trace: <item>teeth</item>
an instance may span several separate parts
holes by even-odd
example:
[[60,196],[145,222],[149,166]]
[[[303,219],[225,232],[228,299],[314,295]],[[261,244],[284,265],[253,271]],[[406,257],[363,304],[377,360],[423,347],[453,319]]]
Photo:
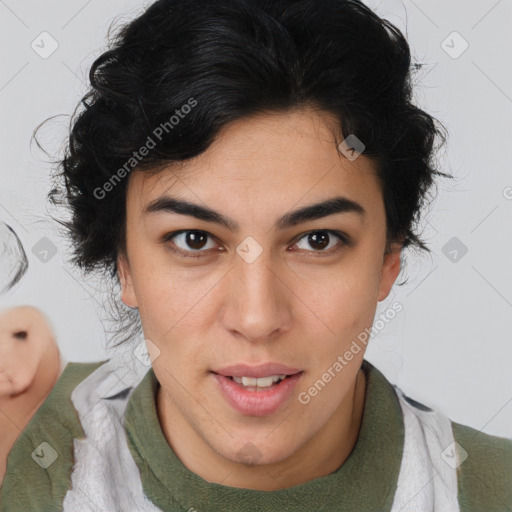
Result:
[[284,379],[287,375],[271,375],[273,376],[262,377],[264,378],[245,377],[245,376],[241,377],[233,376],[234,381],[247,387],[268,387],[280,380]]

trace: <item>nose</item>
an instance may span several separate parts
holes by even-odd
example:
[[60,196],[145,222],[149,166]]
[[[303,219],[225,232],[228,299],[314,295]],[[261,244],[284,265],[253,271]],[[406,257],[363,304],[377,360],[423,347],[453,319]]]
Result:
[[274,340],[277,334],[286,331],[291,323],[290,298],[292,294],[282,279],[282,266],[274,265],[264,251],[255,261],[248,263],[242,258],[235,258],[234,267],[226,277],[225,286],[229,288],[223,291],[223,297],[226,298],[221,309],[221,318],[225,329],[242,339],[252,342],[264,343]]

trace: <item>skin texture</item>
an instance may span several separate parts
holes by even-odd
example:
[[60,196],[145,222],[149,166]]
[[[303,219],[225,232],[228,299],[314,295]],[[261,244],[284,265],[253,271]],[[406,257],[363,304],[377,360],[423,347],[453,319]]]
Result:
[[12,446],[37,410],[54,386],[60,374],[60,355],[50,323],[41,311],[31,306],[22,306],[0,311],[0,433],[0,483],[5,475],[7,456]]
[[[161,386],[157,398],[157,409],[164,436],[185,466],[208,481],[230,486],[271,491],[292,486],[332,473],[348,458],[357,440],[363,412],[366,382],[361,366],[365,346],[306,406],[296,398],[318,380],[364,329],[372,325],[378,302],[386,298],[400,270],[400,244],[393,244],[391,252],[385,256],[386,222],[382,193],[372,161],[363,155],[351,162],[338,151],[330,115],[309,109],[253,116],[226,126],[211,147],[199,157],[155,174],[134,171],[128,184],[126,252],[118,258],[123,303],[139,310],[145,336],[160,352],[151,363]],[[210,371],[241,362],[254,365],[273,361],[305,370],[291,398],[275,413],[260,417],[240,414],[227,403]],[[352,211],[302,223],[282,231],[272,229],[276,220],[289,211],[341,195],[360,203],[367,211],[363,219]],[[220,225],[169,212],[142,214],[149,202],[166,194],[218,210],[240,223],[239,233]],[[339,229],[353,240],[352,246],[343,246],[335,234],[329,236],[325,247],[308,241],[308,232]],[[250,235],[264,250],[250,265],[235,250]],[[189,244],[184,235],[162,242],[164,236],[178,230],[201,230],[210,234],[199,246]],[[247,451],[249,442],[255,446],[258,454],[251,463],[240,462],[239,454]],[[173,245],[192,255],[202,251],[200,258],[181,256],[170,251]]]

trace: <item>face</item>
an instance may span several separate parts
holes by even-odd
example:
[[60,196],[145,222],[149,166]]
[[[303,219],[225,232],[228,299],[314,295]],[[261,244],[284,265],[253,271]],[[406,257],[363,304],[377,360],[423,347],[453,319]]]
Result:
[[[372,326],[377,304],[387,296],[399,272],[399,249],[386,255],[386,221],[382,193],[372,161],[362,155],[352,162],[339,153],[328,115],[308,110],[248,118],[228,125],[208,150],[199,157],[154,175],[137,171],[130,176],[127,197],[126,254],[118,259],[123,301],[140,312],[145,338],[150,340],[153,367],[171,414],[220,456],[236,463],[245,451],[256,450],[258,464],[284,461],[325,429],[330,418],[342,406],[356,378],[364,355],[364,345],[348,364],[313,398],[308,391],[366,329]],[[284,365],[292,375],[268,390],[245,389],[221,373],[251,376],[251,369],[267,363]],[[194,210],[178,209],[171,199],[185,201],[218,212],[218,216],[193,216]],[[333,204],[292,215],[296,211],[341,197],[334,209]],[[265,375],[285,374],[287,369],[267,367],[262,370]],[[245,380],[244,385],[269,384]],[[298,397],[311,396],[307,404]],[[228,223],[215,222],[221,215]],[[247,365],[240,370],[226,367]]]
[[24,392],[34,380],[39,365],[46,351],[50,350],[54,345],[54,338],[51,327],[42,313],[34,307],[23,306],[0,311],[0,398],[9,398]]

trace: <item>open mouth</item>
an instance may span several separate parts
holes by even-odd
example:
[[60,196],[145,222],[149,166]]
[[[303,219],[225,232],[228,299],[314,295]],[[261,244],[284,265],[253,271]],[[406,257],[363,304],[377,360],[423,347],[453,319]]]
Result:
[[295,389],[304,372],[302,370],[297,372],[288,374],[275,374],[259,377],[253,377],[234,375],[223,375],[212,371],[221,392],[230,405],[237,411],[242,414],[252,416],[263,416],[274,413],[281,407],[291,400]]

